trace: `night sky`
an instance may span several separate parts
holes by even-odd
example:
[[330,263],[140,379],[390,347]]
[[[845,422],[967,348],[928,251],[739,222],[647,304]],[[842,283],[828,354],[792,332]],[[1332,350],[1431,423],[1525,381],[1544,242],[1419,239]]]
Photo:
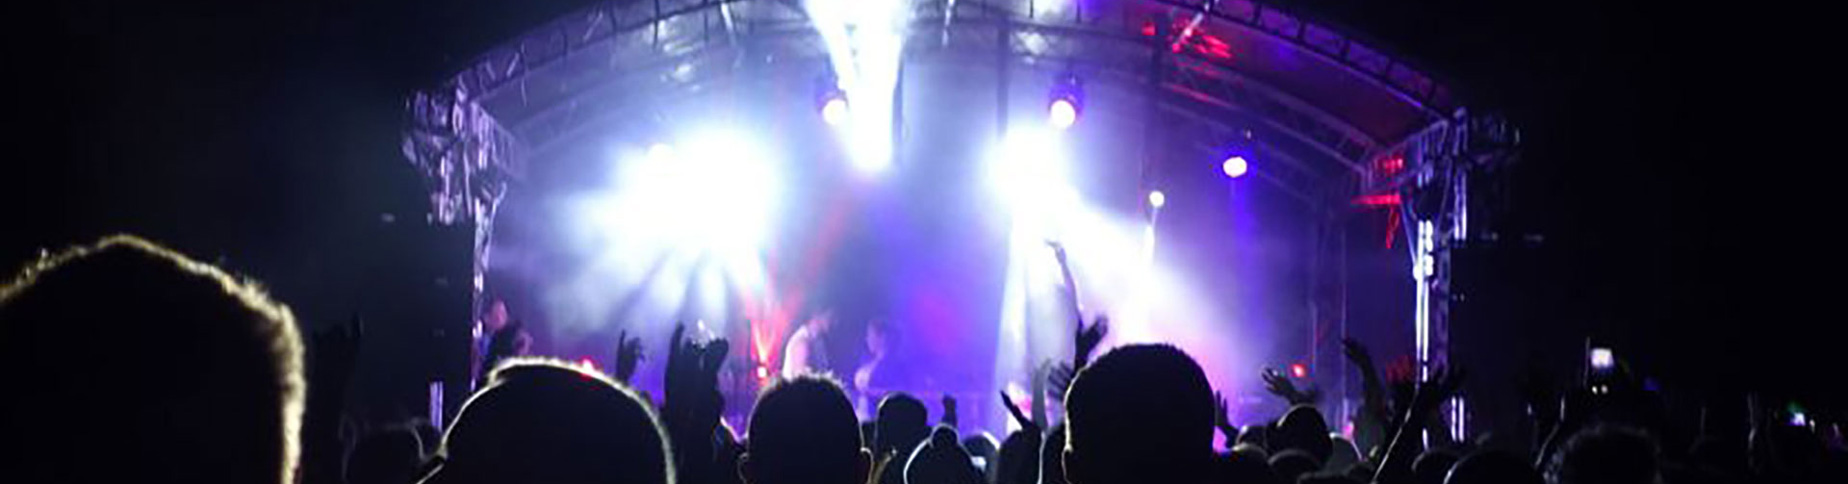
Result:
[[[322,1],[279,0],[198,3],[79,1],[37,5],[11,16],[6,70],[9,98],[0,260],[10,266],[46,248],[122,231],[140,233],[263,280],[312,327],[340,320],[353,310],[391,305],[397,287],[450,262],[420,261],[440,234],[418,227],[427,208],[420,181],[399,153],[403,96],[449,76],[476,53],[586,2],[582,0]],[[1713,36],[1726,12],[1699,21],[1663,11],[1705,10],[1691,5],[1659,8],[1588,1],[1296,0],[1278,2],[1309,17],[1353,28],[1451,83],[1471,105],[1503,112],[1526,130],[1529,143],[1500,229],[1509,234],[1543,234],[1560,269],[1528,284],[1566,285],[1568,311],[1633,341],[1650,368],[1685,381],[1707,376],[1769,378],[1773,386],[1816,385],[1814,368],[1826,361],[1820,350],[1841,348],[1810,327],[1843,318],[1815,310],[1839,268],[1839,248],[1823,248],[1829,228],[1804,224],[1782,199],[1802,190],[1786,187],[1790,164],[1824,162],[1778,151],[1757,117],[1730,114],[1743,87],[1726,68],[1752,58],[1737,34]],[[1763,271],[1793,266],[1809,274],[1803,281]]]

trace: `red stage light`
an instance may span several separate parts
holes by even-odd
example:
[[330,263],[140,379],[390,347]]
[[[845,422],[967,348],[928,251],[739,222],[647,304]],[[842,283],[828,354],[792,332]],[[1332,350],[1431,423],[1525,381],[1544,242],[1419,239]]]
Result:
[[1297,363],[1290,364],[1290,372],[1293,377],[1298,378],[1306,378],[1308,375],[1308,369],[1305,364]]
[[1398,206],[1401,202],[1400,194],[1395,193],[1389,193],[1385,194],[1378,194],[1364,195],[1354,198],[1354,204],[1371,207],[1392,206]]

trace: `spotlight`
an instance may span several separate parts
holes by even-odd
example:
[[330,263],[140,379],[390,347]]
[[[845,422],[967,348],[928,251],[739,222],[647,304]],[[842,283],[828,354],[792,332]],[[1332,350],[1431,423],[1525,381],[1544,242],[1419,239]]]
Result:
[[657,143],[650,146],[647,152],[647,157],[651,162],[660,163],[664,163],[672,160],[675,156],[675,151],[672,146],[664,143]]
[[1067,129],[1077,121],[1078,114],[1076,105],[1071,99],[1063,98],[1057,98],[1052,101],[1049,108],[1049,123],[1054,127],[1061,130]]
[[1153,190],[1148,193],[1148,203],[1152,208],[1161,209],[1165,204],[1166,198],[1164,193],[1159,190]]
[[1050,129],[1031,128],[1007,133],[996,151],[990,155],[990,178],[1011,212],[1036,217],[1058,207],[1077,202],[1078,196],[1068,181],[1064,154],[1059,142],[1059,137]]
[[672,143],[653,143],[639,159],[619,164],[618,183],[597,213],[598,220],[621,239],[641,244],[702,249],[753,249],[771,232],[774,213],[780,199],[779,170],[772,157],[742,131],[711,129],[680,137]]
[[1226,176],[1235,179],[1241,177],[1247,173],[1249,169],[1248,161],[1242,156],[1235,155],[1226,159],[1222,164],[1222,169]]
[[1294,363],[1290,365],[1289,369],[1292,376],[1299,379],[1308,377],[1308,370],[1305,364],[1299,363]]
[[1049,93],[1048,116],[1048,121],[1051,126],[1060,130],[1068,129],[1077,122],[1081,114],[1084,95],[1080,84],[1076,76],[1068,73],[1055,80]]
[[821,111],[822,118],[827,125],[834,126],[840,126],[845,122],[848,116],[848,107],[847,100],[843,97],[833,97],[824,101]]
[[831,126],[842,126],[848,118],[849,112],[849,106],[846,92],[839,84],[838,78],[830,72],[817,77],[815,84],[815,102],[825,123]]

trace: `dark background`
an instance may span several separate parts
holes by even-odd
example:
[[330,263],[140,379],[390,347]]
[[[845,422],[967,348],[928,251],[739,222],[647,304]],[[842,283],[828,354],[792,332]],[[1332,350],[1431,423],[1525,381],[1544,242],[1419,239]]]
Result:
[[[1489,338],[1583,326],[1618,342],[1637,367],[1671,382],[1718,386],[1753,386],[1799,392],[1811,400],[1834,397],[1842,341],[1829,330],[1843,319],[1829,309],[1840,266],[1822,170],[1830,159],[1803,150],[1818,132],[1807,118],[1752,112],[1746,108],[1781,107],[1826,114],[1791,94],[1816,78],[1785,73],[1787,42],[1755,44],[1749,10],[1586,1],[1298,0],[1279,3],[1302,14],[1358,30],[1449,80],[1472,106],[1503,111],[1527,132],[1527,153],[1510,186],[1499,229],[1506,234],[1543,234],[1545,243],[1486,251],[1475,277],[1498,306],[1474,314],[1512,328]],[[466,273],[466,242],[422,223],[427,208],[420,181],[398,151],[404,95],[450,75],[478,52],[582,4],[583,0],[278,1],[261,2],[64,2],[10,12],[5,74],[8,95],[0,263],[12,266],[47,248],[117,232],[137,232],[262,280],[312,328],[342,320],[356,310],[378,319],[417,319]]]

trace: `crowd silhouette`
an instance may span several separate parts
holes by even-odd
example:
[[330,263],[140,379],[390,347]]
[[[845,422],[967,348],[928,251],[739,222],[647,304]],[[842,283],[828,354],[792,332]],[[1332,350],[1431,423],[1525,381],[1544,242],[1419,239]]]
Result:
[[629,387],[642,344],[622,335],[614,374],[553,360],[524,356],[517,323],[493,334],[480,386],[439,438],[427,423],[403,422],[343,439],[339,403],[353,374],[364,325],[355,321],[303,340],[289,309],[248,281],[140,238],[115,236],[32,261],[0,290],[0,366],[9,370],[8,394],[0,399],[0,482],[153,483],[455,484],[498,483],[892,484],[1379,483],[1383,484],[1848,482],[1848,462],[1839,425],[1776,421],[1769,402],[1753,396],[1743,405],[1711,405],[1702,422],[1670,422],[1649,390],[1620,382],[1599,391],[1568,387],[1531,391],[1541,441],[1525,454],[1448,434],[1438,410],[1466,379],[1464,372],[1437,369],[1421,381],[1383,380],[1364,345],[1344,341],[1348,360],[1363,377],[1364,397],[1347,433],[1316,406],[1320,396],[1270,371],[1263,375],[1271,393],[1291,406],[1273,420],[1237,427],[1197,360],[1170,344],[1131,344],[1097,353],[1105,324],[1078,325],[1073,360],[1044,379],[1064,410],[1064,421],[1052,422],[1000,395],[1019,430],[999,438],[959,428],[952,399],[934,425],[920,397],[900,392],[883,396],[871,421],[861,423],[843,386],[829,375],[780,376],[758,394],[743,433],[724,424],[718,379],[731,345],[722,339],[696,343],[676,328],[669,344],[661,403]]

